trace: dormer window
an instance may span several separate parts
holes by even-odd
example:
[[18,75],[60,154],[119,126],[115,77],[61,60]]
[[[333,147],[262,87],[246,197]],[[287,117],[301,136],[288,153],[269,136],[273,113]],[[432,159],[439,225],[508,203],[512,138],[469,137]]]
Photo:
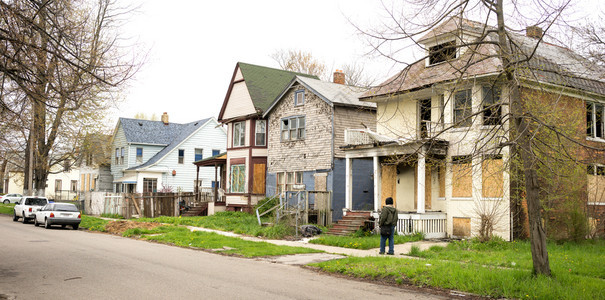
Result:
[[433,65],[450,60],[455,59],[457,55],[456,46],[456,41],[451,41],[449,42],[442,43],[435,46],[429,47],[429,65]]
[[294,103],[295,106],[303,105],[305,100],[305,95],[304,90],[300,90],[295,92]]

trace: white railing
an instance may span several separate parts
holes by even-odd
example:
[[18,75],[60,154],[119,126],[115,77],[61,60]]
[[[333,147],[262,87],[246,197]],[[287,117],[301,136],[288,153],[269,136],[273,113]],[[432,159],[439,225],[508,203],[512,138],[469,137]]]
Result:
[[366,133],[364,129],[345,129],[345,145],[364,145],[371,144],[375,141]]
[[[445,238],[447,228],[446,224],[447,218],[445,213],[437,212],[428,212],[424,214],[410,213],[398,213],[398,221],[396,227],[398,234],[407,235],[422,232],[427,239],[441,238]],[[379,217],[379,213],[375,213],[375,219]]]

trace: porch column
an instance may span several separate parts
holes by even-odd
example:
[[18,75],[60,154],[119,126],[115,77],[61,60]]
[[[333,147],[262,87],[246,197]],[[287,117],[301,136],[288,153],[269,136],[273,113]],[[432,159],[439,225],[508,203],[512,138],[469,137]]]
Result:
[[425,156],[424,147],[421,147],[418,152],[417,171],[417,213],[425,213],[425,176],[426,160]]
[[379,157],[374,155],[373,160],[373,171],[374,195],[374,211],[378,211],[379,208],[380,210],[381,198],[381,167],[379,161]]
[[346,159],[345,176],[346,181],[345,182],[345,208],[349,210],[352,210],[352,173],[353,175],[352,168],[352,159],[347,157]]

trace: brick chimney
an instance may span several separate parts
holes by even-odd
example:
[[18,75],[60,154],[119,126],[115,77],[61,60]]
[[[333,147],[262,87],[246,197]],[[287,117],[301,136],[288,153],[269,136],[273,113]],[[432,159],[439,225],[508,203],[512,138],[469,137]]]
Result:
[[168,112],[164,112],[161,117],[161,121],[165,124],[163,125],[168,125],[169,123],[169,117],[167,113]]
[[543,33],[542,28],[538,26],[530,26],[526,27],[526,36],[529,37],[536,39],[540,39],[542,37]]
[[343,71],[337,69],[333,74],[333,82],[339,84],[345,84],[345,75]]

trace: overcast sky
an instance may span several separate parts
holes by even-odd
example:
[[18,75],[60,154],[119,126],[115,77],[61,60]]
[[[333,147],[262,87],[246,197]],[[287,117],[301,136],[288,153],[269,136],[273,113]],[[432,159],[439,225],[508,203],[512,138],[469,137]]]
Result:
[[[110,117],[112,123],[119,117],[133,117],[137,112],[158,116],[167,111],[172,122],[184,123],[209,117],[217,117],[237,61],[273,67],[279,67],[269,55],[280,49],[298,49],[310,52],[325,64],[329,70],[340,69],[345,64],[355,62],[365,65],[365,71],[373,77],[384,79],[396,71],[387,61],[362,56],[369,50],[347,18],[363,26],[376,21],[384,14],[380,1],[357,0],[253,1],[134,0],[140,4],[138,12],[123,30],[123,34],[137,40],[142,49],[148,49],[147,61],[125,92],[123,101]],[[601,13],[603,4],[598,1],[587,1],[600,8]]]

